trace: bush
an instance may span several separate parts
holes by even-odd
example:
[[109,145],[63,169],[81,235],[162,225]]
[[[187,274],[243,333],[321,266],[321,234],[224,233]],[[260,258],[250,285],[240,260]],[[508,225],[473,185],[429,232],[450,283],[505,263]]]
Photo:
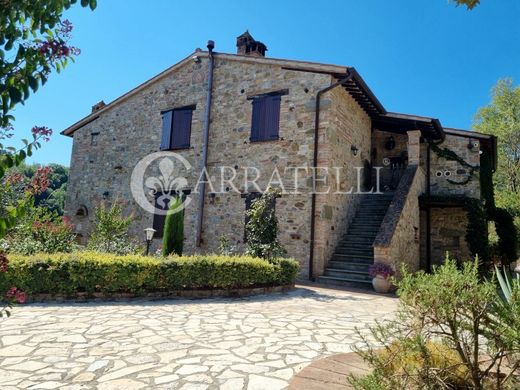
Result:
[[495,229],[498,237],[498,241],[496,244],[496,253],[501,258],[503,265],[507,265],[512,262],[516,261],[517,257],[517,232],[513,217],[506,209],[500,208],[496,208],[493,214],[493,218],[495,223]]
[[133,219],[131,216],[126,218],[122,216],[122,207],[120,203],[116,202],[107,210],[103,204],[95,208],[95,220],[92,233],[87,246],[90,251],[94,251],[118,254],[119,255],[133,254],[138,253],[141,249],[138,243],[131,239],[128,233],[129,227]]
[[177,197],[173,199],[172,198],[170,206],[165,219],[163,238],[163,256],[168,256],[172,254],[182,255],[183,250],[184,230],[184,214],[183,210],[176,210],[183,205],[180,197]]
[[28,257],[14,255],[10,257],[10,265],[8,272],[0,275],[0,292],[14,285],[31,295],[40,293],[61,294],[69,295],[79,292],[93,293],[97,292],[114,293],[127,292],[137,294],[147,292],[192,289],[220,289],[243,288],[255,286],[269,286],[293,284],[298,271],[298,262],[288,259],[281,259],[271,263],[261,259],[244,256],[232,256],[206,255],[179,257],[169,257],[165,259],[135,255],[119,256],[105,253],[87,252],[76,252],[69,254],[58,254],[50,255],[40,254]]
[[[421,338],[402,340],[393,342],[385,348],[376,352],[375,358],[380,369],[362,378],[351,378],[355,388],[367,390],[395,388],[421,388],[419,383],[436,383],[438,387],[433,386],[424,388],[442,388],[441,383],[450,389],[463,389],[469,382],[469,372],[456,353],[444,344],[432,342],[425,342]],[[408,386],[404,384],[403,378],[407,378],[406,382]],[[412,382],[416,387],[412,386]]]
[[[357,350],[373,368],[373,373],[366,379],[350,378],[357,389],[371,389],[372,383],[380,383],[384,389],[394,390],[407,389],[436,389],[457,388],[486,389],[495,384],[500,388],[520,388],[520,362],[513,358],[520,352],[518,342],[513,339],[518,336],[518,331],[508,332],[507,327],[518,329],[520,316],[519,294],[513,304],[496,306],[501,301],[494,281],[480,279],[477,261],[465,262],[459,270],[455,261],[447,258],[445,264],[434,269],[433,275],[420,272],[413,275],[404,271],[402,280],[396,282],[400,299],[400,305],[395,319],[384,324],[378,324],[370,329],[370,337],[360,333],[364,341],[364,348]],[[501,376],[496,375],[505,364],[513,374]],[[383,353],[372,347],[374,340],[383,347]]]
[[70,252],[76,248],[75,240],[76,236],[73,231],[73,227],[67,218],[59,216],[56,212],[50,212],[41,207],[34,207],[29,209],[26,215],[22,217],[18,225],[9,230],[5,238],[1,240],[0,244],[3,251],[17,254],[30,255],[39,252],[49,253],[66,252]]

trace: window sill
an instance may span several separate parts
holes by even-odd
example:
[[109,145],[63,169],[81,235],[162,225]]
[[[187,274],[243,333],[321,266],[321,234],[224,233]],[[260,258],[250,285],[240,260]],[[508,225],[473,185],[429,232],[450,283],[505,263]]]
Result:
[[173,148],[165,149],[161,149],[159,150],[163,152],[168,151],[179,151],[188,150],[192,150],[195,148],[192,146],[188,146],[190,147],[183,147]]
[[260,143],[275,142],[281,140],[283,140],[283,138],[277,137],[275,138],[269,139],[255,140],[249,139],[250,143]]

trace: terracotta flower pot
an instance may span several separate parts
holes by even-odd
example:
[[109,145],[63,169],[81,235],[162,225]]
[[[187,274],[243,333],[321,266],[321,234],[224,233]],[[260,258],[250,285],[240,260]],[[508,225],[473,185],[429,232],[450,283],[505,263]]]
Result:
[[390,289],[391,285],[389,279],[384,277],[380,275],[377,275],[376,277],[372,279],[372,283],[375,291],[378,293],[388,293]]

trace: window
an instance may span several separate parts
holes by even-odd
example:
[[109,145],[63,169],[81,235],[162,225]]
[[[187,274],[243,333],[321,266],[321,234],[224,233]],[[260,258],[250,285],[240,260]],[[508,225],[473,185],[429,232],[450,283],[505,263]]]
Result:
[[[156,209],[164,211],[168,211],[170,201],[175,197],[177,193],[175,190],[171,192],[157,192],[155,195],[155,199],[154,204]],[[153,227],[156,231],[154,237],[158,238],[163,236],[166,214],[161,212],[160,214],[154,214],[153,221]],[[189,190],[182,190],[182,201],[185,201],[186,197],[192,192]],[[180,212],[184,213],[184,210]]]
[[91,133],[91,146],[96,146],[98,143],[98,137],[100,133],[98,132],[95,132]]
[[252,98],[253,111],[252,115],[251,142],[260,141],[275,140],[279,138],[280,106],[281,96],[287,93],[284,91],[266,95],[257,96]]
[[189,107],[185,107],[168,111],[162,113],[162,136],[160,149],[164,150],[181,149],[190,147],[191,126],[192,120],[192,113],[195,108],[193,105]]

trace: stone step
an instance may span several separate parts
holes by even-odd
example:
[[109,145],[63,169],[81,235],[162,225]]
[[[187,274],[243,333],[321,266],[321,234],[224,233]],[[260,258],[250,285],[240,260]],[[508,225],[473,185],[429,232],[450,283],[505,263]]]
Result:
[[355,262],[364,261],[373,262],[374,258],[373,255],[361,255],[343,254],[337,253],[335,252],[332,256],[333,261],[334,260],[339,260]]
[[374,251],[373,252],[373,247],[368,245],[366,246],[357,246],[341,245],[341,244],[337,247],[336,252],[350,254],[348,253],[354,254],[373,255]]
[[353,280],[366,281],[372,281],[367,271],[352,271],[341,269],[326,268],[324,276],[328,276],[341,278]]
[[327,276],[321,276],[317,278],[319,283],[332,286],[345,287],[350,287],[364,289],[369,290],[373,289],[371,281],[363,281],[344,278],[333,277]]
[[342,254],[358,255],[367,256],[373,256],[373,250],[371,247],[357,248],[338,246],[335,251],[335,253]]
[[381,226],[381,222],[383,222],[384,218],[368,217],[355,217],[350,224],[350,226],[355,225],[364,225],[377,226]]
[[365,234],[358,234],[354,233],[346,235],[342,238],[342,242],[349,243],[349,242],[356,243],[366,243],[364,242],[371,244],[374,242],[376,235],[377,237],[377,232],[373,232],[375,233]]
[[370,267],[371,263],[365,262],[353,262],[333,261],[329,261],[328,266],[328,268],[335,269],[340,269],[350,271],[355,271],[368,273],[369,265]]
[[352,226],[354,227],[349,227],[348,232],[349,236],[351,234],[363,235],[368,234],[378,234],[376,233],[380,230],[380,226]]
[[379,228],[381,224],[381,221],[374,220],[374,219],[367,218],[365,219],[353,220],[349,227],[349,229],[356,228],[367,228],[365,227],[374,228]]

